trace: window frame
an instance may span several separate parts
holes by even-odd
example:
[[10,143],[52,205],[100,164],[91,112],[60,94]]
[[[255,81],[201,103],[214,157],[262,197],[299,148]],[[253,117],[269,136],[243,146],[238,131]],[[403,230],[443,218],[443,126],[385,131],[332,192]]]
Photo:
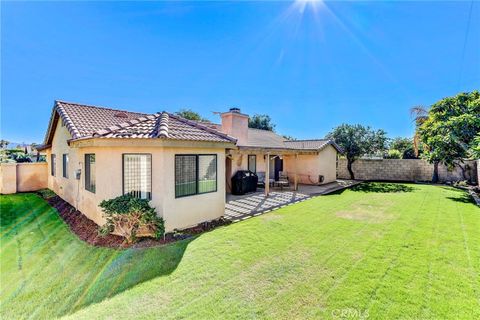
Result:
[[69,164],[69,154],[67,153],[63,154],[62,155],[62,177],[68,179],[69,179],[69,174],[68,170]]
[[[257,172],[257,158],[256,154],[249,154],[247,158],[247,169],[252,172],[255,173]],[[254,171],[250,170],[250,159],[251,157],[254,158],[254,165],[255,169]]]
[[50,172],[51,176],[55,177],[56,175],[56,154],[53,154],[53,152],[50,156]]
[[[145,198],[145,199],[149,201],[151,201],[153,197],[153,157],[151,153],[122,153],[122,195],[125,195],[125,155],[146,155],[150,156],[150,186],[149,197]],[[140,198],[140,199],[144,199],[144,198]]]
[[85,154],[84,155],[84,162],[85,172],[84,177],[85,175],[84,186],[85,190],[95,194],[96,192],[96,174],[95,177],[95,184],[93,189],[92,191],[89,187],[91,184],[91,172],[90,161],[88,161],[89,171],[88,169],[89,175],[89,180],[90,184],[87,185],[87,157],[94,156],[95,156],[95,165],[96,163],[96,154],[94,153],[87,153]]
[[[218,154],[174,154],[174,189],[175,199],[206,194],[218,192]],[[194,156],[196,165],[195,176],[195,193],[186,195],[177,196],[176,191],[176,180],[177,174],[176,161],[177,157],[181,157],[184,156]],[[215,156],[215,190],[200,193],[198,189],[199,179],[199,156]]]

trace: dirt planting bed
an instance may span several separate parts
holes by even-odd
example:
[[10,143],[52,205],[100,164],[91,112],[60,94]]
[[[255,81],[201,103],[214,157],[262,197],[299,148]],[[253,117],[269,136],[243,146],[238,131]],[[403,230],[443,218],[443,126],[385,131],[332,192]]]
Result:
[[139,248],[157,246],[163,245],[191,237],[196,235],[230,223],[230,221],[224,219],[220,219],[200,224],[197,226],[172,233],[166,233],[163,239],[141,238],[135,243],[131,244],[127,244],[124,238],[120,236],[111,234],[104,236],[99,234],[99,226],[57,195],[53,195],[50,193],[39,192],[38,194],[42,197],[53,207],[58,211],[59,215],[65,222],[73,233],[80,239],[94,246],[116,248],[126,248],[130,247]]

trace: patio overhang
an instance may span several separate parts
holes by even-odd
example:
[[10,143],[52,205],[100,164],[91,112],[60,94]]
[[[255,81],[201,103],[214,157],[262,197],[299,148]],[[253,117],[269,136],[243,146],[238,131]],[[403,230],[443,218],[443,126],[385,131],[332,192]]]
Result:
[[[265,181],[270,181],[270,160],[276,157],[287,156],[291,156],[291,159],[293,159],[293,166],[294,170],[293,175],[293,191],[298,191],[298,175],[299,171],[298,164],[298,155],[318,155],[321,150],[315,149],[300,149],[288,148],[262,147],[244,146],[240,146],[234,149],[227,149],[226,157],[231,157],[240,155],[259,154],[263,154],[264,159],[268,159],[268,161],[265,161]],[[270,192],[270,184],[266,182],[264,192],[267,197]]]
[[260,153],[274,155],[317,155],[320,151],[317,149],[300,149],[280,148],[276,148],[254,147],[238,147],[234,149],[227,149],[227,155],[243,154]]

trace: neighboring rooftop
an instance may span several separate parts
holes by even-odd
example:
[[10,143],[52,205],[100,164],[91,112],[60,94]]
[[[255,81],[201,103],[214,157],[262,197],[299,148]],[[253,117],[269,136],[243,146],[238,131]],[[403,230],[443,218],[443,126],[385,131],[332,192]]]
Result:
[[279,135],[272,131],[256,129],[252,128],[248,128],[248,135],[247,142],[243,145],[239,145],[239,147],[266,148],[284,149],[303,150],[320,150],[324,148],[329,145],[331,145],[335,148],[341,153],[341,148],[337,145],[331,140],[327,139],[292,140],[286,140],[283,136]]

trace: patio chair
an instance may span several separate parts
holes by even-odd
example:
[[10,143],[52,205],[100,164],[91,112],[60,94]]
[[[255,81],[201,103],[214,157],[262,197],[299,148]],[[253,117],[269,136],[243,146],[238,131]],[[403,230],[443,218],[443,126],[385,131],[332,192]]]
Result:
[[283,185],[288,187],[289,185],[289,180],[288,176],[284,171],[280,171],[279,174],[279,180],[277,181],[282,182]]
[[265,172],[258,172],[256,173],[258,177],[258,181],[257,185],[263,187],[265,187]]
[[290,186],[288,176],[282,171],[279,172],[279,180],[274,182],[274,186],[279,187],[280,187],[282,191],[284,187],[288,187]]

